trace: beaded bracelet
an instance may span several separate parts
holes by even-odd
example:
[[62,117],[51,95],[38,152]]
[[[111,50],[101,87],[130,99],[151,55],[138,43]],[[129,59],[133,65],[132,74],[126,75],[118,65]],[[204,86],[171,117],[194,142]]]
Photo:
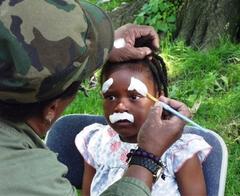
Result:
[[139,149],[131,149],[129,153],[127,155],[127,161],[131,158],[129,157],[136,156],[145,157],[150,159],[157,163],[158,164],[162,167],[163,165],[161,161],[161,157],[158,157],[153,154],[146,151],[139,147],[137,148]]
[[160,175],[163,180],[165,179],[164,170],[165,166],[162,162],[160,157],[155,156],[154,154],[150,153],[139,147],[137,148],[139,149],[131,149],[130,151],[127,155],[127,161],[129,165],[140,165],[146,168],[152,173],[153,173],[154,181],[155,182],[158,178]]

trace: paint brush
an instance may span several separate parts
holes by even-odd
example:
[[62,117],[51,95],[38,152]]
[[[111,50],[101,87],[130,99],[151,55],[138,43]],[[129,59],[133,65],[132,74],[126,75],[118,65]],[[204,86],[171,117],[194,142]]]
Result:
[[181,119],[189,123],[202,130],[206,132],[207,130],[196,123],[187,117],[178,112],[165,103],[160,101],[153,96],[149,93],[148,94],[148,90],[145,84],[139,80],[133,77],[131,79],[131,83],[128,89],[129,90],[135,90],[142,95],[149,98],[150,99],[155,102],[160,102],[162,107],[167,111],[175,115]]
[[193,121],[187,117],[178,112],[165,103],[160,101],[151,95],[152,94],[147,93],[146,96],[150,99],[155,102],[160,102],[162,107],[167,111],[175,115],[181,119],[195,126],[200,129],[205,131],[207,129],[205,129],[198,124]]

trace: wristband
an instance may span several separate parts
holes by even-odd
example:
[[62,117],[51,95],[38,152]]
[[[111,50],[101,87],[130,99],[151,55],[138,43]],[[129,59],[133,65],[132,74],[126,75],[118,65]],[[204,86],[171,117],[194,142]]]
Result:
[[161,175],[161,177],[164,181],[165,177],[165,176],[163,172],[165,167],[161,160],[160,161],[160,157],[157,157],[151,153],[147,152],[144,150],[140,148],[136,149],[131,149],[129,153],[127,155],[127,161],[129,166],[132,165],[138,165],[143,167],[149,170],[153,175],[153,182],[157,182],[156,181]]

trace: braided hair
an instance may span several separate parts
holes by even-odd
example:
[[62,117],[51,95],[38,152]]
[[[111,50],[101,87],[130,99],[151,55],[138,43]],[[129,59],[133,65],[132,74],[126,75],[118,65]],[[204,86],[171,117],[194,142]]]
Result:
[[100,76],[100,84],[102,85],[103,83],[106,79],[113,71],[118,69],[121,68],[126,68],[140,72],[144,70],[145,71],[150,71],[150,73],[153,79],[158,92],[159,92],[163,91],[165,96],[168,96],[168,85],[167,70],[166,65],[163,59],[163,58],[156,54],[152,54],[152,57],[150,61],[150,59],[146,57],[145,59],[141,60],[131,60],[123,62],[119,62],[115,63],[107,62],[103,67]]

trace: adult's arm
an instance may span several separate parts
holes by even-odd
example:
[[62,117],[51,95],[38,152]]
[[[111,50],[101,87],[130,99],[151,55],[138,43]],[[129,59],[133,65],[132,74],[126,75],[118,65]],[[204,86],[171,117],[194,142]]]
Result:
[[[157,156],[161,157],[164,152],[181,136],[183,129],[185,125],[185,122],[175,116],[170,116],[165,120],[161,119],[162,113],[162,108],[160,104],[156,104],[151,110],[145,122],[141,128],[138,137],[138,146],[148,152],[152,153]],[[153,175],[145,168],[140,166],[134,165],[130,165],[123,178],[121,179],[106,190],[102,195],[107,196],[113,195],[118,196],[131,195],[146,196],[150,195],[150,190],[152,186],[153,182]],[[183,115],[190,116],[189,108],[182,103],[165,97],[161,97],[160,100],[166,103],[175,109]]]
[[[5,157],[3,162],[1,158],[0,166],[0,174],[1,178],[0,189],[0,195],[9,196],[24,196],[28,195],[41,196],[77,196],[77,191],[69,182],[65,177],[67,171],[67,167],[62,164],[58,162],[56,154],[46,149],[35,148],[29,149],[23,148],[19,145],[20,141],[16,140],[15,146],[12,145],[12,149],[6,149],[5,152],[1,151],[1,157]],[[14,150],[16,146],[18,150]]]

